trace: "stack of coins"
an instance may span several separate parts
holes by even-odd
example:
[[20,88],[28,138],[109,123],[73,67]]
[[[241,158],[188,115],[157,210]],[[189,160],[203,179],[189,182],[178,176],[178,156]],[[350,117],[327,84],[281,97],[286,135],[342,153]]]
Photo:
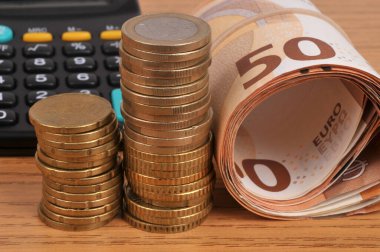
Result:
[[137,17],[129,20],[122,26],[122,40],[120,51],[122,60],[120,68],[122,78],[121,85],[123,100],[121,110],[125,120],[124,133],[125,145],[124,158],[125,176],[128,182],[125,192],[124,218],[133,226],[147,231],[168,233],[185,231],[197,226],[206,218],[212,207],[212,192],[215,176],[211,163],[212,136],[210,130],[212,119],[212,111],[210,107],[210,101],[208,68],[211,62],[210,55],[210,44],[211,34],[208,24],[197,18],[180,14],[157,14]]
[[43,174],[43,195],[39,210],[39,215],[42,221],[51,227],[64,230],[73,231],[91,230],[103,226],[113,219],[120,212],[123,179],[118,152],[121,138],[116,117],[109,102],[101,97],[84,94],[63,94],[50,97],[36,103],[29,111],[29,119],[35,130],[38,141],[37,151],[35,157],[36,164]]

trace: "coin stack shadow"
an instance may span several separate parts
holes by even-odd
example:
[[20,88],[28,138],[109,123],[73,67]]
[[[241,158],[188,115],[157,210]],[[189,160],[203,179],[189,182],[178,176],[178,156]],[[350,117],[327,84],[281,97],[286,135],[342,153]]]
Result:
[[125,119],[124,132],[124,170],[126,182],[124,200],[124,218],[134,227],[151,232],[170,233],[186,231],[199,225],[207,216],[212,208],[212,192],[215,181],[215,174],[211,164],[212,152],[212,136],[210,130],[213,115],[210,106],[209,80],[208,69],[211,63],[210,52],[211,33],[208,24],[197,18],[180,14],[157,14],[141,16],[131,19],[124,24],[122,30],[122,42],[120,48],[121,61],[120,70],[122,78],[121,85],[123,100],[121,111]]
[[82,94],[63,94],[50,97],[35,104],[29,112],[29,118],[35,129],[38,145],[35,160],[37,166],[43,174],[43,196],[39,209],[40,219],[47,225],[54,228],[70,231],[81,231],[94,229],[103,226],[113,219],[120,212],[123,179],[118,151],[121,138],[116,117],[108,101],[97,96]]

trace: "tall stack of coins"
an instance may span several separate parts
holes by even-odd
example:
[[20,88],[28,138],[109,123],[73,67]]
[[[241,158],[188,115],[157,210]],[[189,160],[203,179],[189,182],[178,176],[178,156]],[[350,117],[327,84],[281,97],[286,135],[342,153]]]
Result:
[[35,157],[36,164],[43,174],[43,195],[39,210],[39,215],[42,221],[51,227],[64,230],[77,231],[95,229],[108,223],[119,213],[121,205],[122,182],[123,178],[118,157],[118,149],[121,138],[116,117],[108,101],[96,96],[84,94],[63,94],[50,97],[40,101],[33,106],[29,112],[30,121],[34,127],[38,141],[37,151]]
[[125,202],[124,217],[133,226],[147,231],[168,233],[185,231],[197,226],[206,218],[212,207],[212,190],[214,185],[215,175],[211,165],[211,147],[212,137],[210,131],[212,116],[210,101],[208,68],[211,62],[210,53],[210,44],[211,34],[208,24],[197,18],[180,14],[157,14],[137,17],[129,20],[122,27],[122,41],[120,51],[122,60],[120,68],[122,79],[121,87],[123,96],[122,113],[125,119],[124,137],[125,141],[124,166],[128,185],[125,189]]

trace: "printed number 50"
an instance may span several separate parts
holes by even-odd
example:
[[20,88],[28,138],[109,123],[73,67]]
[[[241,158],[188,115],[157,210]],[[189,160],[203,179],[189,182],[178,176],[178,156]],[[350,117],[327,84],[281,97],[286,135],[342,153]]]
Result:
[[[286,42],[283,49],[286,56],[291,59],[299,61],[319,60],[324,59],[332,58],[337,54],[334,50],[330,45],[323,41],[315,38],[309,37],[299,37],[290,40]],[[268,75],[272,72],[281,64],[282,60],[278,55],[271,55],[263,57],[255,61],[251,62],[251,59],[261,53],[273,48],[273,44],[269,44],[245,56],[236,63],[237,68],[239,73],[241,77],[243,76],[254,68],[260,65],[265,65],[265,69],[263,71],[247,82],[243,84],[244,88],[247,89]],[[320,54],[311,56],[303,53],[299,45],[301,41],[308,41],[313,43],[320,49]]]

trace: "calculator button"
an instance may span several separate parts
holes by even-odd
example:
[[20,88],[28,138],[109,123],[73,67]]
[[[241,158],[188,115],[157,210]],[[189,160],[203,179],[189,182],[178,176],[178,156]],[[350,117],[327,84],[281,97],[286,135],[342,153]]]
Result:
[[91,40],[91,33],[86,31],[73,31],[69,32],[64,32],[62,35],[62,39],[63,41],[72,42],[78,42]]
[[105,61],[105,65],[108,70],[117,70],[119,69],[120,57],[118,56],[114,56],[112,57],[107,57]]
[[12,73],[14,70],[14,63],[12,61],[8,60],[0,60],[0,73]]
[[17,120],[17,115],[14,111],[5,109],[0,109],[0,126],[7,126],[16,124]]
[[49,57],[53,55],[54,53],[54,49],[51,45],[47,44],[42,44],[38,43],[40,44],[29,44],[25,46],[23,50],[24,56],[29,57]]
[[68,56],[88,56],[93,54],[94,53],[94,49],[92,45],[90,43],[82,42],[72,42],[74,43],[69,43],[64,46],[63,49],[64,54]]
[[14,93],[10,92],[0,92],[0,108],[9,107],[14,107],[16,105],[17,101],[17,99]]
[[103,40],[120,40],[121,38],[121,30],[107,30],[109,31],[105,31],[101,32],[100,37]]
[[99,96],[102,94],[100,93],[96,90],[82,89],[84,90],[78,90],[74,91],[75,93],[90,94]]
[[57,81],[54,75],[48,74],[37,74],[35,75],[30,75],[26,78],[25,83],[26,88],[31,89],[53,89],[57,87]]
[[25,71],[28,72],[32,73],[41,72],[53,72],[55,69],[55,64],[53,60],[44,58],[33,58],[35,59],[30,59],[25,62]]
[[24,33],[23,36],[23,41],[29,43],[39,43],[50,42],[53,40],[53,36],[51,33],[47,32],[31,32],[29,33]]
[[113,108],[115,112],[117,118],[120,123],[123,123],[124,121],[123,117],[121,113],[121,108],[120,108],[122,100],[122,94],[120,89],[116,89],[111,92],[111,100]]
[[9,45],[0,45],[0,58],[11,58],[14,54],[14,50],[13,46]]
[[16,84],[14,78],[10,76],[4,75],[0,75],[0,90],[11,90],[15,88],[16,86]]
[[117,55],[119,54],[119,50],[120,42],[118,41],[111,41],[104,43],[102,46],[102,50],[104,54],[109,55]]
[[56,92],[52,91],[42,90],[38,90],[40,91],[33,91],[28,93],[26,99],[27,104],[30,106],[32,105],[38,101],[44,99],[48,97],[56,94]]
[[76,88],[92,88],[97,87],[98,83],[98,79],[96,75],[92,73],[79,73],[75,74],[70,74],[67,79],[67,84],[69,87]]
[[96,66],[96,63],[94,59],[93,58],[85,57],[74,57],[76,58],[71,58],[66,60],[65,65],[67,70],[70,71],[90,71],[95,70]]
[[0,25],[0,43],[6,43],[10,42],[13,38],[13,30],[9,27],[4,25]]
[[108,81],[110,86],[119,87],[120,85],[121,76],[120,73],[116,72],[115,73],[111,73],[108,77]]

